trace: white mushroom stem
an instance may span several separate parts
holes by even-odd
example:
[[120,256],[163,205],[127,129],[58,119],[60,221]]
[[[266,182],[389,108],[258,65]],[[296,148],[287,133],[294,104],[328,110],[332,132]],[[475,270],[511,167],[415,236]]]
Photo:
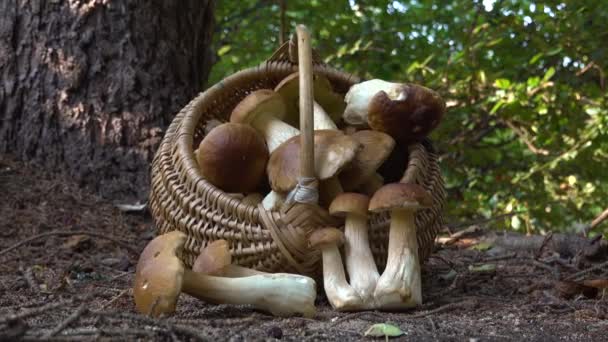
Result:
[[282,273],[258,275],[236,278],[215,277],[201,274],[186,270],[184,274],[183,285],[183,291],[197,298],[208,302],[217,303],[243,305],[251,305],[258,309],[266,311],[278,316],[286,316],[298,313],[308,317],[313,316],[315,312],[314,301],[316,297],[316,284],[310,277]]
[[338,310],[353,310],[361,307],[362,303],[361,299],[355,290],[347,282],[345,274],[339,249],[335,244],[322,246],[322,255],[323,273],[324,289],[327,297],[332,307]]
[[313,101],[313,113],[314,125],[313,123],[314,130],[330,129],[331,130],[338,130],[337,126],[331,118],[321,106],[315,101]]
[[271,153],[284,142],[291,138],[300,134],[298,129],[278,119],[271,115],[258,115],[250,124],[263,135],[268,147],[269,153]]
[[379,306],[383,308],[395,308],[393,309],[413,307],[422,303],[420,266],[418,252],[418,245],[416,236],[415,211],[408,209],[392,209],[391,216],[387,264],[385,269],[378,281],[374,295]]
[[232,278],[247,277],[257,275],[266,275],[271,273],[264,272],[249,268],[233,264],[227,265],[219,271],[222,277]]
[[350,284],[359,294],[363,301],[369,301],[375,290],[379,275],[370,247],[368,237],[368,230],[367,217],[353,213],[346,214],[345,229],[345,254],[346,266],[349,276]]
[[368,124],[368,109],[370,101],[378,92],[382,91],[386,92],[389,98],[393,100],[405,100],[405,95],[400,88],[401,84],[376,79],[371,80],[356,84],[351,87],[345,97],[345,101],[347,104],[343,116],[344,121],[350,125],[363,126]]
[[285,201],[286,199],[286,195],[274,191],[270,191],[264,198],[262,202],[262,206],[268,211],[279,210]]
[[384,181],[383,177],[379,174],[375,172],[372,176],[367,179],[364,183],[359,186],[359,192],[360,192],[369,196],[371,196],[384,185]]

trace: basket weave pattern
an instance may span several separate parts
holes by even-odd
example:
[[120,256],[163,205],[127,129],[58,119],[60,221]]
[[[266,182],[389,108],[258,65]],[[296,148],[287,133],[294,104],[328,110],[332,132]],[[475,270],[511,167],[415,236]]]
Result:
[[[190,266],[198,255],[200,248],[217,239],[227,239],[235,263],[256,269],[271,272],[291,272],[316,276],[320,270],[320,254],[307,246],[307,235],[316,227],[341,225],[340,221],[332,217],[322,208],[312,205],[302,205],[286,214],[266,211],[261,207],[244,204],[215,187],[202,178],[194,154],[194,149],[204,136],[205,126],[211,118],[226,123],[233,108],[250,92],[260,89],[272,89],[285,77],[297,70],[286,44],[267,62],[257,67],[241,71],[226,78],[195,98],[179,112],[168,129],[152,164],[152,185],[149,204],[156,223],[158,235],[177,229],[188,235],[183,256],[184,262]],[[429,141],[409,146],[409,160],[402,181],[415,182],[424,186],[434,197],[433,207],[419,212],[416,219],[421,260],[425,260],[431,252],[435,237],[443,223],[441,213],[445,199],[444,187],[435,155]],[[373,214],[370,218],[370,242],[373,254],[380,269],[385,265],[387,255],[389,216]],[[329,79],[337,93],[345,94],[352,84],[359,82],[357,77],[330,68],[315,59],[314,72]]]

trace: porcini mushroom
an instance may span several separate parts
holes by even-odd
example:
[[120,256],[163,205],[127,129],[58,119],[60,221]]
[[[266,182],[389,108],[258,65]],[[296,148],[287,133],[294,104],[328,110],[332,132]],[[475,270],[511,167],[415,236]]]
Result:
[[327,297],[332,307],[338,310],[351,310],[359,308],[362,302],[358,294],[348,283],[345,275],[339,248],[344,241],[344,234],[338,229],[331,227],[318,229],[314,231],[309,238],[309,244],[311,248],[315,248],[320,250],[322,254],[322,262],[324,289]]
[[261,89],[251,93],[240,102],[233,110],[230,117],[230,122],[243,123],[251,125],[263,135],[267,144],[270,153],[285,141],[294,136],[299,134],[300,130],[280,120],[286,115],[286,106],[282,97],[277,93],[268,89]]
[[357,152],[351,164],[340,173],[339,179],[344,191],[353,191],[364,185],[368,180],[374,181],[375,180],[371,177],[375,175],[377,170],[388,157],[392,151],[395,145],[394,139],[385,133],[369,130],[362,130],[349,135],[360,143],[361,147]]
[[[318,179],[325,182],[329,189],[333,189],[332,192],[342,192],[339,182],[335,176],[354,158],[356,153],[360,146],[353,138],[345,135],[340,131],[334,130],[316,130],[314,133],[314,147],[315,151],[314,158],[315,174]],[[288,140],[284,143],[271,154],[267,167],[267,172],[271,188],[278,193],[286,193],[290,191],[297,185],[299,173],[300,153],[300,137],[296,136]]]
[[[336,131],[337,127],[334,121],[338,119],[343,112],[345,105],[343,97],[333,91],[331,84],[328,79],[320,75],[313,75],[313,91],[314,95],[313,108],[314,130],[325,129],[332,129]],[[295,126],[298,126],[299,110],[299,73],[295,72],[283,79],[275,88],[275,92],[279,93],[285,101],[288,114],[285,117],[285,121]]]
[[206,180],[217,187],[229,193],[237,193],[248,192],[256,188],[263,179],[268,158],[268,152],[265,142],[258,132],[248,125],[235,123],[224,123],[213,129],[200,143],[196,156],[201,173]]
[[227,240],[217,240],[208,244],[205,248],[201,249],[200,253],[193,264],[192,269],[195,272],[215,276],[228,277],[232,278],[250,276],[261,274],[269,274],[267,273],[233,264],[232,263],[232,259]]
[[280,316],[285,316],[299,313],[308,316],[314,315],[315,310],[314,303],[316,295],[316,286],[314,280],[306,277],[287,274],[267,274],[236,278],[215,277],[194,272],[185,268],[179,257],[182,252],[186,238],[184,233],[177,231],[173,231],[157,237],[150,242],[143,251],[137,264],[134,288],[134,297],[137,310],[142,313],[154,316],[172,313],[175,309],[178,296],[182,291],[199,299],[213,303],[251,305],[256,308]]
[[342,193],[334,199],[329,208],[329,214],[336,216],[345,217],[345,259],[346,267],[349,277],[349,283],[358,293],[364,302],[369,301],[375,289],[379,274],[370,247],[368,237],[368,228],[367,217],[368,213],[369,197],[358,193]]
[[413,307],[422,303],[420,265],[419,261],[415,217],[416,211],[422,208],[429,208],[432,204],[432,198],[428,192],[419,185],[411,183],[392,183],[384,186],[376,192],[370,201],[369,210],[373,212],[380,212],[389,211],[391,216],[389,238],[388,254],[386,267],[378,280],[374,294],[375,300],[380,308],[391,309],[397,309]]
[[435,91],[419,85],[396,83],[375,79],[353,85],[345,97],[347,105],[343,115],[345,122],[352,125],[369,125],[372,129],[384,132],[390,135],[398,141],[407,144],[421,140],[437,126],[445,113],[446,106],[443,100]]

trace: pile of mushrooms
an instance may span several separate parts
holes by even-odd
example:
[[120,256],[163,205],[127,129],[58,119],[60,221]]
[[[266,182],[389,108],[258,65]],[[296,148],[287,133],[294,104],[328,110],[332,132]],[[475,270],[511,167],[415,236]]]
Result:
[[[370,80],[352,86],[345,97],[334,91],[328,79],[320,75],[314,75],[313,94],[315,176],[319,182],[319,204],[332,215],[345,221],[344,227],[320,227],[309,236],[309,246],[319,250],[322,256],[323,285],[330,304],[337,310],[402,309],[422,304],[420,265],[416,234],[415,216],[417,211],[432,206],[431,195],[420,185],[402,182],[383,169],[404,172],[407,146],[424,138],[438,125],[445,111],[445,103],[437,93],[419,85]],[[194,153],[204,180],[249,205],[262,206],[267,210],[280,210],[288,194],[297,186],[300,157],[298,118],[298,72],[285,77],[274,89],[255,90],[237,104],[226,123],[219,123],[209,130]],[[154,315],[173,312],[177,296],[182,291],[195,297],[213,303],[247,304],[276,315],[314,314],[315,282],[309,277],[287,274],[268,274],[231,264],[229,249],[226,241],[216,241],[205,246],[191,270],[186,269],[179,258],[186,237],[182,233],[172,232],[155,238],[143,252],[138,266],[134,293],[138,311]],[[388,212],[391,216],[387,264],[379,273],[368,240],[368,219],[371,213]]]

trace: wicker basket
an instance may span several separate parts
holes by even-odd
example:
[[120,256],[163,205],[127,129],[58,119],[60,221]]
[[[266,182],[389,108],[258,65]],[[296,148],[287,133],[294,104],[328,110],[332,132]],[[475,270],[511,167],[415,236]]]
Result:
[[[191,266],[202,247],[217,239],[224,239],[229,242],[234,261],[240,265],[271,272],[290,272],[316,276],[320,269],[320,254],[307,246],[307,237],[312,229],[322,226],[343,224],[316,205],[298,205],[288,212],[270,212],[261,207],[244,204],[215,187],[202,178],[194,154],[194,148],[204,138],[205,126],[211,118],[225,123],[236,104],[252,91],[264,88],[272,89],[285,77],[298,70],[297,57],[297,44],[292,40],[281,46],[269,60],[256,67],[241,71],[226,78],[195,98],[179,112],[168,129],[152,164],[152,185],[149,204],[156,223],[158,235],[177,229],[188,235],[183,257],[185,263]],[[435,237],[442,225],[442,210],[445,199],[444,186],[432,145],[429,140],[408,147],[408,164],[401,181],[422,184],[434,197],[433,207],[419,212],[416,219],[421,260],[425,260],[432,250]],[[389,216],[373,214],[370,218],[370,244],[379,269],[384,267],[387,254]],[[336,92],[345,94],[351,85],[361,81],[356,77],[334,69],[324,64],[313,51],[312,56],[314,73],[328,77]]]

